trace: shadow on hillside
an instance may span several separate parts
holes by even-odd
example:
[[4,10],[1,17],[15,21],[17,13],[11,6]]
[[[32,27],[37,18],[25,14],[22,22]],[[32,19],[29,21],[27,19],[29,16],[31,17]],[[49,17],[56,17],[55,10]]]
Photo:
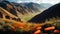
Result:
[[27,22],[39,23],[41,23],[45,22],[46,18],[49,22],[49,19],[54,17],[55,18],[59,17],[60,20],[60,3],[59,3],[55,5],[42,12],[42,13],[37,15]]

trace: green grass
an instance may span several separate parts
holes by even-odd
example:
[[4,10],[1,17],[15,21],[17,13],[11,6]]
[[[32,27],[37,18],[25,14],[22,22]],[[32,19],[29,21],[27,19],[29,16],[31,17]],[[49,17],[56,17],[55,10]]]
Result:
[[39,14],[39,12],[37,13],[32,13],[34,14],[30,13],[32,14],[27,14],[22,16],[21,19],[28,21],[29,20],[38,14]]
[[29,20],[33,17],[35,16],[33,15],[29,15],[31,16],[24,16],[23,19],[27,21],[28,20]]

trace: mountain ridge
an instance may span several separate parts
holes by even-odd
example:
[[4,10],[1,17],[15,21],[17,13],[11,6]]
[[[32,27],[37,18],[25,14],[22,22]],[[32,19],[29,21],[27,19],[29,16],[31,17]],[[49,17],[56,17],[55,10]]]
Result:
[[56,17],[54,18],[60,17],[59,13],[60,14],[59,10],[60,12],[60,3],[59,3],[55,5],[54,5],[41,13],[37,15],[27,22],[32,22],[36,23],[36,22],[40,23],[43,22],[41,23],[45,22],[46,18],[48,20],[51,18]]
[[40,5],[36,3],[30,2],[32,3],[18,3],[6,1],[2,1],[1,3],[0,1],[0,7],[4,8],[6,10],[10,13],[13,14],[13,15],[19,17],[17,18],[21,18],[22,15],[24,18],[24,15],[32,15],[34,12],[34,14],[39,12],[39,13],[43,12],[41,11],[45,9],[45,8],[42,9],[41,5]]

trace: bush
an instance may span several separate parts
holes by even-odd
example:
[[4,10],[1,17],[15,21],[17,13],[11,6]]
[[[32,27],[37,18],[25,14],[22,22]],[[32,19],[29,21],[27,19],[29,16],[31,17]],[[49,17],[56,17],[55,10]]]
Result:
[[56,22],[52,25],[54,25],[56,29],[60,30],[60,22]]

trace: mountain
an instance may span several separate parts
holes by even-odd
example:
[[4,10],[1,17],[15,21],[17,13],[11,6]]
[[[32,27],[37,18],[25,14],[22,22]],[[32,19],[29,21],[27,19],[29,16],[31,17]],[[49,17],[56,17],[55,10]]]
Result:
[[[39,8],[38,8],[40,5],[36,3],[30,2],[30,3],[23,3],[23,5],[30,9],[30,10],[37,11],[38,12],[39,11]],[[22,3],[21,4],[22,4]]]
[[1,7],[0,8],[0,13],[6,15],[8,15],[13,18],[18,18],[6,10]]
[[46,6],[49,7],[53,4],[46,4],[48,3],[44,4],[44,3],[39,4],[31,2],[29,3],[18,3],[6,1],[2,1],[0,4],[0,6],[7,10],[11,13],[15,15],[16,17],[17,15],[16,11],[21,12],[19,13],[24,15],[25,14],[33,13],[36,12],[34,13],[38,12],[42,12],[40,11],[46,8]]
[[[35,4],[36,3],[30,2],[32,3],[18,3],[6,1],[2,1],[0,4],[0,6],[7,10],[11,13],[15,15],[16,17],[17,15],[16,11],[17,11],[24,15],[25,14],[27,14],[31,12],[31,13],[35,12],[39,12],[40,11]],[[38,3],[37,5],[39,5]],[[23,5],[24,5],[24,6],[23,7]]]
[[53,5],[50,3],[40,3],[40,7],[43,8],[47,9]]
[[[26,15],[32,15],[34,13],[39,13],[37,12],[41,13],[43,9],[44,11],[45,7],[39,4],[31,2],[27,3],[22,3],[10,2],[6,0],[5,2],[5,0],[0,2],[0,7],[1,7],[10,13],[17,17],[21,18],[22,14],[24,18],[24,15],[28,14]],[[51,6],[51,5],[50,4],[50,6]],[[49,6],[48,5],[48,7],[49,7]]]
[[[33,12],[40,12],[40,11],[37,5],[40,5],[36,3],[30,2],[30,3],[18,3],[18,4],[17,3],[14,3],[16,7],[20,8],[20,10],[19,11],[22,11],[22,12],[24,14],[24,13],[28,13],[31,12],[32,14]],[[37,4],[37,5],[36,4]]]
[[4,1],[0,3],[0,6],[8,11],[14,15],[17,16],[16,10],[14,6],[14,4],[13,6],[10,2],[6,1]]
[[59,3],[55,5],[54,5],[41,13],[37,15],[27,22],[31,22],[38,23],[45,22],[46,19],[50,20],[49,19],[54,17],[56,17],[54,18],[60,17],[60,3]]
[[[7,1],[1,1],[0,4],[0,13],[1,13],[0,17],[3,16],[4,13],[4,17],[3,18],[11,19],[10,18],[13,20],[19,20],[17,19],[22,20],[18,17],[17,12],[18,12],[16,7],[11,3]],[[6,14],[7,14],[7,15],[6,16]]]
[[25,6],[34,11],[41,11],[41,9],[45,9],[45,10],[52,6],[52,4],[50,3],[41,3],[39,4],[31,2],[29,3],[20,3],[20,5]]
[[7,19],[18,21],[20,21],[22,20],[18,17],[12,14],[6,10],[1,7],[0,8],[0,18]]

